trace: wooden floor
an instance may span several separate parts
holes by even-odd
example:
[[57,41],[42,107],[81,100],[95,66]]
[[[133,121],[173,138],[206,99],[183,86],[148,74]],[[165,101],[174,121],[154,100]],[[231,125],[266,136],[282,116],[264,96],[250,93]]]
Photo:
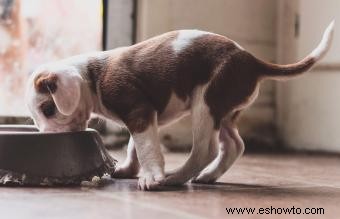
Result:
[[[14,188],[0,187],[0,218],[71,218],[75,219],[94,218],[137,218],[141,219],[166,218],[296,218],[339,218],[340,212],[340,158],[335,156],[297,155],[265,155],[245,155],[236,163],[230,171],[221,178],[219,182],[214,185],[196,185],[190,184],[177,188],[170,188],[165,191],[153,192],[142,192],[137,190],[137,180],[114,180],[106,179],[98,185],[89,185],[72,188]],[[183,163],[187,155],[178,153],[166,153],[167,168],[173,168]],[[247,214],[228,213],[225,208],[256,208],[255,213],[251,215]],[[304,215],[305,208],[324,208],[324,215]],[[301,208],[301,214],[286,214],[282,213],[282,208],[293,208]],[[260,208],[269,208],[273,214],[275,209],[282,214],[266,215],[257,214]],[[112,155],[121,161],[124,154],[120,151],[114,151]]]

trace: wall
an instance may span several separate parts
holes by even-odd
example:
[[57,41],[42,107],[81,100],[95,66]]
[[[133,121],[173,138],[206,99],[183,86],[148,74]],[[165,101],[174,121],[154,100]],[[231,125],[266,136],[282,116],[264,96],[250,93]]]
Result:
[[108,12],[106,27],[106,42],[105,49],[107,50],[112,49],[123,46],[128,46],[133,44],[133,38],[134,30],[133,32],[134,24],[134,0],[116,0],[112,1],[108,0],[107,3],[107,14]]
[[[338,50],[340,46],[340,40],[337,36],[339,25],[336,25],[334,41],[331,49],[325,58],[313,69],[307,74],[295,80],[282,84],[278,86],[278,104],[277,112],[279,120],[278,121],[279,135],[285,145],[295,149],[304,150],[311,150],[335,152],[340,152],[340,128],[339,124],[340,118],[339,114],[340,110],[340,70]],[[292,7],[280,8],[288,12],[294,10],[299,14],[300,34],[296,39],[287,40],[287,38],[280,40],[279,46],[282,51],[280,56],[282,60],[289,61],[300,59],[310,53],[320,41],[324,30],[333,19],[340,20],[340,16],[339,12],[340,4],[339,0],[330,0],[326,1],[318,0],[307,0],[293,1],[297,3],[293,6],[291,1],[281,0]],[[287,36],[293,27],[293,22],[287,25],[286,17],[282,17],[281,21],[286,23],[279,32],[283,35]],[[294,49],[286,49],[297,47]]]
[[[141,41],[151,37],[171,30],[180,29],[192,29],[196,28],[221,34],[230,37],[258,57],[268,61],[275,61],[276,53],[276,21],[277,1],[267,0],[258,0],[254,1],[244,0],[212,0],[208,1],[204,0],[139,0],[137,11],[137,41]],[[242,135],[248,138],[258,138],[262,141],[272,142],[275,131],[273,124],[275,116],[274,109],[275,104],[274,97],[275,91],[273,82],[265,82],[261,87],[260,95],[255,104],[248,110],[244,114],[240,122],[240,127]],[[170,145],[172,144],[187,145],[191,143],[190,130],[190,120],[187,119],[178,125],[168,128],[163,134],[166,143]]]

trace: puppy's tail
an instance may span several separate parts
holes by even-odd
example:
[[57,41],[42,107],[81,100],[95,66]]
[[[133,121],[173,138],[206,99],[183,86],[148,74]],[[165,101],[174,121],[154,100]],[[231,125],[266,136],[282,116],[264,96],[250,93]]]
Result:
[[334,19],[330,24],[325,31],[322,39],[318,46],[306,57],[302,60],[296,63],[292,64],[284,65],[280,65],[268,63],[258,60],[257,60],[261,66],[261,70],[260,75],[265,79],[284,80],[292,77],[297,76],[307,71],[318,61],[326,54],[330,47],[332,41],[334,29],[334,23],[335,25]]

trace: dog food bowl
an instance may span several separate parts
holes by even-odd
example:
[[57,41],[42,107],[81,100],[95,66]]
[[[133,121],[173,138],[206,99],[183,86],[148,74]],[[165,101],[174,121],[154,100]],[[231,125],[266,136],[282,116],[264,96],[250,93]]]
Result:
[[4,125],[0,127],[0,184],[5,185],[49,186],[54,185],[75,185],[79,184],[83,181],[89,181],[95,176],[101,177],[105,174],[111,174],[115,171],[116,161],[108,153],[104,147],[99,135],[95,130],[89,129],[85,131],[73,132],[51,133],[41,133],[33,126],[20,126]]

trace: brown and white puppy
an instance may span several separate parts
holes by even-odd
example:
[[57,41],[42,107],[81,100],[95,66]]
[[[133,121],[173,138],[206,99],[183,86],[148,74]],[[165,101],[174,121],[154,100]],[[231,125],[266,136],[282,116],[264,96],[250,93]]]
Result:
[[[333,32],[334,22],[327,29],[319,46],[308,56],[298,63],[287,65],[270,64],[259,60],[230,39],[220,35],[196,30],[185,30],[169,32],[129,47],[119,48],[114,50],[79,56],[41,66],[32,75],[28,83],[26,100],[35,122],[41,131],[76,131],[85,129],[91,113],[96,113],[127,127],[131,134],[126,161],[116,170],[115,177],[133,177],[140,171],[138,184],[140,189],[155,189],[159,184],[168,185],[182,184],[191,179],[195,182],[208,183],[214,182],[231,166],[244,150],[244,144],[238,133],[235,123],[241,112],[257,98],[260,82],[267,79],[282,80],[291,78],[309,70],[329,49]],[[182,167],[170,173],[164,174],[164,161],[158,136],[158,128],[179,119],[188,114],[192,115],[193,148],[188,159]]]

